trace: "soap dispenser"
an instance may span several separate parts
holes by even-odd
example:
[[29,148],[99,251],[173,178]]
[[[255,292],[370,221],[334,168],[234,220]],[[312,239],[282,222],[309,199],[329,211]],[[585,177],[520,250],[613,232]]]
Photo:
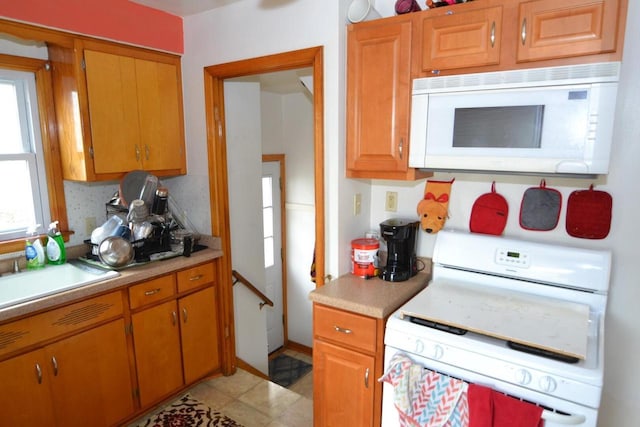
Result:
[[29,236],[26,241],[25,248],[25,253],[27,269],[36,269],[44,267],[45,263],[45,252],[39,237],[37,234],[37,229],[40,225],[33,225],[28,228],[27,233]]
[[66,262],[66,252],[63,237],[58,228],[58,221],[54,221],[49,226],[46,248],[46,253],[47,263],[52,264],[62,264]]

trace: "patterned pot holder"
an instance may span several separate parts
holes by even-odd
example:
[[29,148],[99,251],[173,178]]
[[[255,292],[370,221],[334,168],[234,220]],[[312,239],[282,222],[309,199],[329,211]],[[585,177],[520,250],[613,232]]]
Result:
[[562,195],[558,190],[546,187],[546,181],[543,179],[538,187],[532,187],[527,189],[524,193],[520,208],[520,225],[524,230],[545,231],[553,230],[557,226],[560,215],[562,203]]

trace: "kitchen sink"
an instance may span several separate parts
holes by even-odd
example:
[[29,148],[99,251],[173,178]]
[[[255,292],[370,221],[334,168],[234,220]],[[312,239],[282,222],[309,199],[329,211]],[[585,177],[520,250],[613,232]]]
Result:
[[41,269],[31,270],[0,277],[0,309],[72,289],[119,276],[118,272],[89,266],[73,262],[60,265],[48,265]]

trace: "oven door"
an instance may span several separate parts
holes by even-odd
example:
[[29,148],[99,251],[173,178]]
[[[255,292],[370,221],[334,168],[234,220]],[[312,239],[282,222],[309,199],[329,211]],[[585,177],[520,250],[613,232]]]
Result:
[[[488,377],[454,366],[445,364],[438,361],[402,351],[393,347],[385,346],[385,373],[388,368],[391,359],[398,352],[403,353],[417,363],[428,369],[469,382],[483,385],[516,398],[536,404],[545,408],[543,413],[544,427],[557,427],[570,425],[584,427],[597,427],[597,410],[560,399],[522,388],[518,386]],[[393,427],[400,426],[397,410],[394,405],[394,389],[390,384],[383,383],[382,427]]]

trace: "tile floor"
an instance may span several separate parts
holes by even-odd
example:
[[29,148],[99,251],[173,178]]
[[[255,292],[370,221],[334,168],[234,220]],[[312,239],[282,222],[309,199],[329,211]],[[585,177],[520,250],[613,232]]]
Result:
[[[307,374],[287,389],[238,368],[233,376],[215,378],[201,383],[188,390],[193,397],[228,416],[247,427],[304,427],[313,425],[312,378],[313,371]],[[304,354],[286,350],[285,354],[311,363],[311,357]]]

